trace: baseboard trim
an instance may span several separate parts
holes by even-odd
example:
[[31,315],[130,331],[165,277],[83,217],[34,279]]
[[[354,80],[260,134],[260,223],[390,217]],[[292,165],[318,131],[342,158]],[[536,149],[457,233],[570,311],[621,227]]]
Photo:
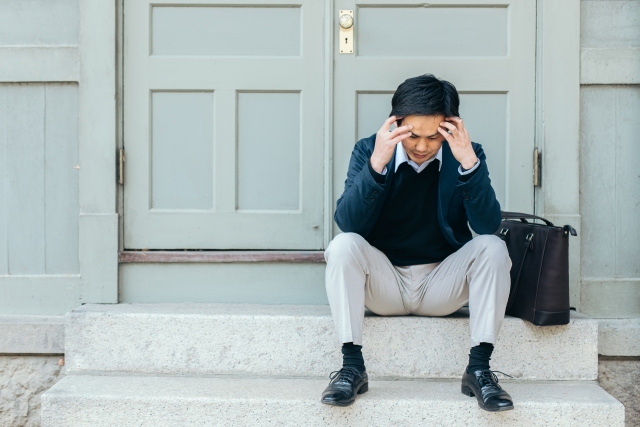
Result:
[[153,251],[148,250],[146,251],[121,251],[119,254],[119,263],[248,263],[258,262],[293,263],[324,263],[324,251]]

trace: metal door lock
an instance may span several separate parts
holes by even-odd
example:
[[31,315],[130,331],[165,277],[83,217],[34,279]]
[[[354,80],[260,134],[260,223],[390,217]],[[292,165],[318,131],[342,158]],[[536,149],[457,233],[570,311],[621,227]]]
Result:
[[353,24],[354,26],[353,10],[339,10],[339,22],[340,30],[339,34],[340,52],[342,54],[353,54],[354,45],[353,40]]

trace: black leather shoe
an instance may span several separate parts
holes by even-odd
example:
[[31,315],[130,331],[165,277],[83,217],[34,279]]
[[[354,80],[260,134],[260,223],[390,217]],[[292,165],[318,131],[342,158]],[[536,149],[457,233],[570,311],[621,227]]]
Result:
[[477,370],[471,373],[467,373],[466,368],[462,378],[461,392],[470,397],[476,397],[479,405],[484,410],[493,412],[510,410],[514,408],[512,399],[509,394],[498,385],[498,379],[494,372],[500,372],[487,369],[483,370]]
[[339,406],[348,406],[354,403],[357,394],[362,394],[368,391],[368,376],[366,371],[362,372],[355,368],[349,367],[343,367],[342,369],[331,373],[329,386],[324,391],[322,395],[321,402],[325,404]]

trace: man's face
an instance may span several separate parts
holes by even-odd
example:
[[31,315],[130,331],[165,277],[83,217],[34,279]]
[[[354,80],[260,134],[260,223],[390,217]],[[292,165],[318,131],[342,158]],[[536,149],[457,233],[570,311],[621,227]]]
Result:
[[419,165],[435,156],[440,148],[445,138],[438,131],[439,124],[446,119],[444,115],[427,116],[409,115],[402,119],[402,125],[413,125],[411,131],[412,135],[401,142],[410,159]]

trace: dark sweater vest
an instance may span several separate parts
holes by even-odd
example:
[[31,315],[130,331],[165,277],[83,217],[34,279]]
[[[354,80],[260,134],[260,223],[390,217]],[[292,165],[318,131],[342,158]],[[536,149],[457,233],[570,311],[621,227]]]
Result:
[[[379,216],[371,231],[365,238],[372,245],[384,253],[394,266],[406,266],[440,262],[455,251],[447,241],[440,228],[437,215],[439,171],[439,161],[432,161],[422,172],[418,173],[406,162],[401,164],[395,174],[393,182]],[[385,178],[381,175],[376,174],[370,167],[375,179]]]

